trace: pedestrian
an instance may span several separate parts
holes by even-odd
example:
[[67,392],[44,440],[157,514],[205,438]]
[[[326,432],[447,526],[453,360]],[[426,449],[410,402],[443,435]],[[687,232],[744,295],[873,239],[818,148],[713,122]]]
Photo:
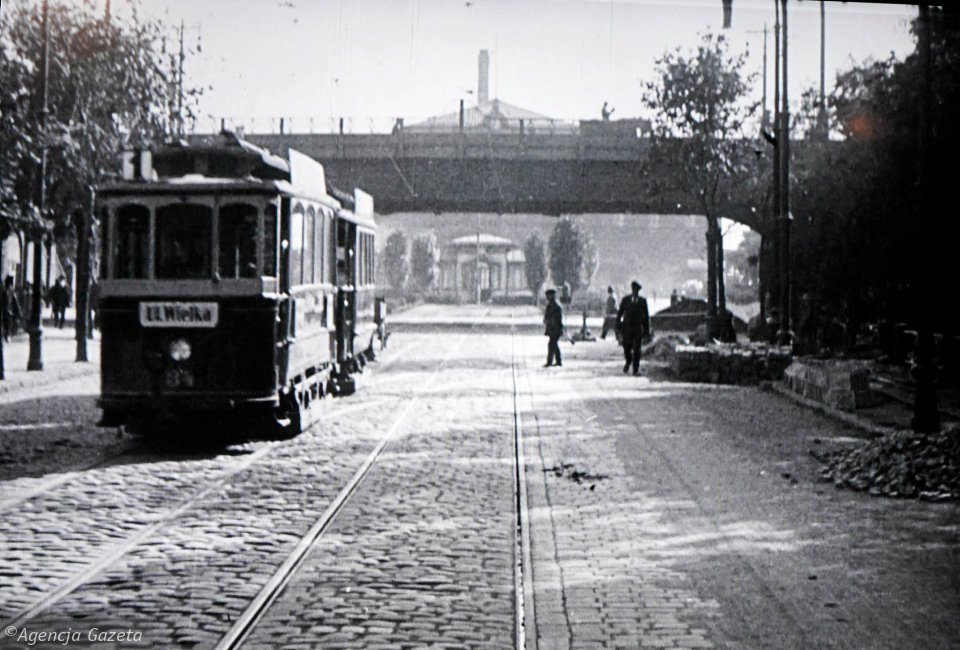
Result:
[[17,333],[22,314],[14,286],[14,277],[11,275],[5,278],[2,291],[0,295],[0,316],[2,316],[3,334],[4,340],[9,341],[11,336]]
[[608,294],[605,305],[605,313],[601,335],[600,339],[605,339],[606,334],[612,329],[616,331],[616,317],[618,310],[617,296],[612,286],[608,286],[607,290]]
[[71,301],[70,290],[66,282],[65,276],[60,275],[57,280],[55,285],[49,290],[49,300],[53,310],[54,326],[61,330],[64,324],[66,308],[70,305]]
[[615,108],[608,108],[608,102],[604,100],[601,112],[603,122],[608,122],[612,114],[615,110]]
[[556,289],[548,289],[545,293],[547,300],[543,321],[545,328],[545,334],[548,338],[548,350],[547,361],[544,367],[549,367],[553,365],[562,366],[562,362],[560,350],[558,342],[564,333],[563,316],[563,309],[556,299]]
[[642,342],[650,332],[649,312],[646,299],[638,294],[642,285],[635,280],[631,284],[632,294],[622,299],[617,315],[617,327],[620,334],[625,356],[625,364],[622,368],[625,375],[632,365],[633,375],[638,377]]

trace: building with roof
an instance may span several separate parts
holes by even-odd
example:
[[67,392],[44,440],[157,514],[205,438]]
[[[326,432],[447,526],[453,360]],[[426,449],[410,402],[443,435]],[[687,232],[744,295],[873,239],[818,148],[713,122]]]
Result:
[[454,238],[442,248],[439,265],[439,290],[442,295],[458,302],[470,302],[478,300],[486,301],[500,297],[527,296],[529,292],[526,286],[524,253],[512,240],[487,233],[479,233]]
[[497,98],[489,99],[489,54],[487,50],[481,50],[479,56],[478,69],[477,103],[473,106],[461,101],[460,111],[433,116],[417,123],[403,126],[404,131],[414,133],[439,133],[491,131],[501,133],[575,133],[578,127],[575,123],[559,120],[509,103]]

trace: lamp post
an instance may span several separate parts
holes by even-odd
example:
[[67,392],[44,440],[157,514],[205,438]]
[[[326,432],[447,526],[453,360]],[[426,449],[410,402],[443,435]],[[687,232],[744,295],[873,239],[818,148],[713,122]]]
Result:
[[[911,424],[914,431],[922,433],[938,432],[940,427],[935,381],[936,370],[933,359],[933,337],[929,299],[930,271],[929,255],[917,255],[917,295],[918,337],[916,359],[912,372],[915,380],[914,413]],[[929,6],[921,3],[919,10],[918,50],[921,70],[919,157],[920,220],[931,223],[934,204],[932,197],[934,189],[931,185],[931,143],[932,135],[931,104],[932,100],[931,39],[931,19]]]
[[42,278],[42,262],[44,229],[42,225],[44,221],[46,190],[45,184],[47,155],[46,149],[47,93],[49,70],[49,29],[48,0],[43,0],[42,9],[42,36],[39,99],[39,117],[40,151],[39,177],[37,199],[37,212],[38,222],[32,230],[33,244],[33,290],[31,296],[31,313],[29,333],[29,353],[27,371],[38,371],[43,369],[42,346],[42,298],[41,294]]
[[780,129],[778,138],[780,158],[779,255],[779,284],[780,326],[778,338],[780,345],[792,345],[794,336],[791,327],[791,307],[790,228],[791,222],[789,194],[790,146],[790,118],[788,94],[788,23],[787,0],[781,0],[782,28],[781,40],[782,88],[781,96]]

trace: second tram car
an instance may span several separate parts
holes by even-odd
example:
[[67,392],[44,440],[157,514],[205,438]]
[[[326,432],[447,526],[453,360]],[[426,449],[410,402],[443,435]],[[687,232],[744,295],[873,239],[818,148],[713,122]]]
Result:
[[354,375],[375,355],[376,338],[383,338],[382,322],[375,322],[374,263],[376,229],[372,198],[359,190],[338,199],[328,194],[322,165],[293,149],[285,160],[225,132],[214,141],[195,145],[176,145],[123,155],[123,180],[97,188],[97,210],[104,228],[98,310],[101,327],[101,392],[102,424],[147,429],[165,414],[192,417],[233,413],[256,416],[290,436],[310,426],[312,402],[325,396],[352,393]]

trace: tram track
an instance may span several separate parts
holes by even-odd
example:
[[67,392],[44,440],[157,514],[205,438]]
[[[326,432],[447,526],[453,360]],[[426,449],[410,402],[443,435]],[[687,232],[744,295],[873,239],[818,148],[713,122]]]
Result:
[[470,335],[468,330],[451,348],[431,374],[429,380],[421,385],[416,395],[409,400],[393,421],[389,429],[324,511],[253,599],[227,632],[215,646],[215,650],[231,650],[242,647],[243,643],[253,634],[259,622],[263,619],[305,562],[308,556],[318,545],[334,521],[372,469],[383,452],[420,401],[433,387],[455,352],[459,350]]
[[[412,397],[400,396],[402,407],[397,409],[386,433],[381,436],[361,464],[333,497],[328,493],[325,497],[328,502],[319,517],[294,546],[252,599],[248,595],[246,609],[234,621],[233,626],[220,639],[217,648],[241,647],[293,578],[302,568],[307,557],[360,487],[366,476],[378,466],[378,460],[413,414],[418,412],[435,388],[447,363],[470,336],[469,331],[454,344]],[[533,619],[533,591],[530,556],[529,517],[525,487],[526,482],[520,397],[520,370],[515,328],[510,329],[510,392],[503,395],[512,406],[512,444],[505,440],[512,448],[513,509],[512,524],[513,530],[514,648],[536,648],[536,638],[527,636],[527,627]],[[129,552],[161,531],[164,526],[172,524],[192,509],[212,497],[242,471],[267,458],[271,452],[288,444],[284,442],[259,450],[243,460],[242,467],[235,467],[181,505],[129,538],[111,547],[95,562],[5,624],[23,628],[24,623],[36,619],[32,624],[39,625],[51,620],[50,615],[40,616],[43,612],[54,611],[67,616],[76,616],[68,607],[55,607],[57,603],[78,590],[72,601],[101,594],[96,578],[100,574],[109,575],[114,563],[120,563]],[[336,412],[341,416],[365,406],[361,404],[346,404]],[[86,583],[92,583],[92,589],[83,590]],[[509,548],[504,540],[503,550]]]
[[[127,446],[105,457],[88,464],[83,464],[66,472],[42,480],[37,484],[25,490],[10,497],[0,500],[0,515],[12,510],[33,499],[50,494],[57,488],[65,484],[82,477],[88,472],[111,466],[126,459],[135,458],[145,454],[149,455],[153,451],[150,444],[156,444],[147,439],[142,440],[147,444],[137,444],[141,439],[134,438],[126,440]],[[400,358],[414,346],[408,343],[382,362],[378,362],[378,372],[381,372],[400,359]],[[339,415],[345,410],[351,410],[361,405],[338,405],[334,414]]]
[[[141,527],[133,534],[110,545],[90,563],[5,621],[1,627],[22,628],[24,623],[31,621],[107,569],[161,529],[196,507],[225,487],[237,476],[278,451],[296,442],[296,438],[289,441],[273,442],[249,454],[236,464],[218,474],[200,489],[195,491],[161,514],[151,516],[152,522]],[[129,449],[93,464],[88,468],[73,471],[69,474],[44,483],[30,493],[7,500],[3,505],[7,510],[35,498],[45,495],[77,478],[82,477],[84,472],[116,463],[126,457],[136,457],[143,453],[143,449],[133,450]],[[371,403],[339,403],[325,410],[326,418],[339,418],[361,408],[369,408]],[[416,346],[412,343],[402,347],[379,365],[380,373]]]
[[535,625],[535,608],[532,567],[533,567],[528,502],[526,483],[526,467],[521,410],[519,402],[519,388],[516,332],[515,323],[511,313],[511,367],[514,439],[514,453],[515,507],[516,517],[514,577],[515,603],[515,649],[520,650],[538,650],[536,634],[527,635],[527,628]]

